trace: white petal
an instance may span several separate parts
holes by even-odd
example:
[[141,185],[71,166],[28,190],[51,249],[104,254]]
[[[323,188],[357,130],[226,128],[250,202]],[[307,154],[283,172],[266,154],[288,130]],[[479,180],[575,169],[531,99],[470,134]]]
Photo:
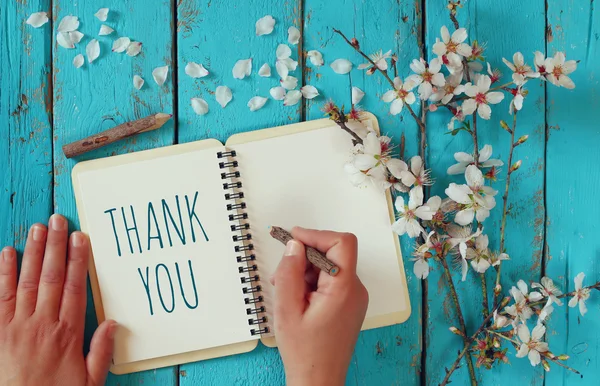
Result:
[[390,159],[386,164],[386,166],[391,174],[397,179],[401,179],[401,173],[408,170],[408,166],[407,165],[404,161],[397,159]]
[[585,279],[585,274],[582,272],[581,272],[574,278],[575,290],[578,290],[582,288],[584,277]]
[[279,44],[276,50],[276,55],[277,59],[282,59],[289,58],[291,55],[291,48],[288,46],[284,44]]
[[482,118],[482,119],[489,120],[491,116],[491,107],[487,104],[480,104],[477,109],[478,116]]
[[94,15],[96,17],[101,21],[103,22],[107,20],[108,15],[109,11],[109,8],[102,8],[98,10]]
[[394,99],[390,106],[390,113],[393,115],[398,115],[402,110],[404,104],[402,100],[403,99]]
[[300,37],[300,32],[297,27],[291,26],[288,30],[288,42],[293,45],[295,45],[299,43]]
[[488,161],[492,154],[493,149],[491,145],[487,144],[480,150],[479,155],[479,162],[482,163]]
[[404,198],[400,195],[399,194],[396,198],[395,203],[395,207],[398,212],[403,213],[405,212],[405,203]]
[[267,100],[268,99],[260,96],[256,96],[252,98],[251,98],[248,103],[247,105],[250,109],[250,111],[255,111],[260,109],[263,107]]
[[134,75],[133,80],[133,84],[136,89],[139,90],[142,88],[145,82],[144,79],[137,75]]
[[297,90],[291,90],[286,93],[284,100],[284,106],[289,106],[296,105],[300,100],[302,96],[303,95],[301,91]]
[[75,47],[71,39],[68,34],[69,33],[62,32],[58,32],[56,38],[57,42],[60,46],[65,48],[72,49]]
[[359,103],[363,98],[365,94],[360,88],[354,86],[353,88],[352,86],[352,104],[354,105]]
[[209,110],[208,104],[207,103],[204,99],[200,98],[192,98],[191,101],[191,105],[194,111],[197,115],[205,115]]
[[307,85],[301,88],[301,90],[302,96],[306,99],[312,99],[319,95],[320,95],[318,91],[314,86],[310,85]]
[[409,204],[408,202],[409,209],[413,210],[414,209],[422,205],[424,197],[423,196],[423,190],[414,188],[410,190],[409,195]]
[[74,16],[65,16],[61,21],[58,27],[57,31],[60,32],[68,32],[77,30],[79,26],[79,22],[78,17]]
[[91,63],[99,57],[100,53],[100,47],[99,43],[96,39],[92,39],[88,44],[86,47],[86,52],[87,58],[89,63]]
[[383,101],[388,103],[391,102],[397,98],[397,94],[396,90],[388,90],[387,93],[386,91],[382,97],[382,99]]
[[281,86],[288,90],[292,90],[296,88],[298,84],[298,79],[292,76],[289,76],[285,79],[280,81]]
[[275,23],[275,19],[270,15],[266,15],[258,20],[255,25],[256,29],[256,34],[257,36],[266,35],[272,33]]
[[546,327],[542,325],[538,325],[532,330],[531,337],[532,339],[536,341],[540,341],[545,334],[546,330]]
[[474,218],[474,211],[471,209],[466,209],[460,211],[456,213],[455,220],[456,223],[460,225],[464,226],[468,225],[472,223]]
[[283,87],[279,86],[278,87],[274,87],[270,89],[270,94],[273,99],[278,100],[282,100],[284,99],[286,94],[286,90]]
[[500,102],[504,99],[504,94],[501,92],[490,92],[486,94],[486,100],[491,104],[496,104]]
[[307,54],[312,64],[316,66],[321,66],[325,63],[324,62],[322,55],[319,51],[315,50],[309,50]]
[[244,79],[245,77],[250,75],[252,68],[252,59],[250,58],[248,59],[242,60],[238,60],[234,66],[232,70],[233,77],[237,79]]
[[225,108],[228,103],[232,100],[232,93],[229,87],[225,86],[218,86],[216,89],[215,93],[215,97],[218,103],[224,108]]
[[413,271],[416,276],[420,279],[425,279],[428,277],[429,271],[429,265],[426,260],[420,259],[416,261],[413,267]]
[[194,62],[190,62],[186,65],[185,69],[185,73],[189,76],[193,78],[201,78],[206,76],[209,75],[208,69],[207,71],[202,64],[198,64]]
[[466,166],[468,165],[463,163],[459,163],[451,166],[447,169],[447,174],[451,175],[455,175],[462,174],[466,171]]
[[141,52],[142,44],[141,42],[131,42],[126,51],[127,55],[132,57],[136,56]]
[[442,202],[441,198],[438,196],[433,196],[429,198],[426,204],[433,212],[437,212],[440,209]]
[[470,187],[479,187],[483,186],[484,182],[483,174],[482,173],[477,166],[473,165],[469,165],[466,169],[465,176],[467,183]]
[[84,36],[84,34],[78,31],[72,31],[68,33],[69,38],[73,44],[78,44]]
[[392,224],[392,230],[396,233],[401,236],[404,235],[407,231],[407,222],[405,218],[401,218]]
[[525,357],[529,353],[529,349],[527,345],[522,343],[516,355],[517,358],[521,358]]
[[100,36],[103,36],[111,34],[114,32],[114,29],[110,27],[105,25],[101,25],[99,33]]
[[73,64],[75,67],[76,68],[80,68],[84,63],[84,56],[81,54],[77,54],[73,60]]
[[587,312],[587,307],[584,300],[582,298],[579,302],[579,309],[582,316],[586,316],[585,315]]
[[539,352],[535,350],[530,350],[528,356],[529,359],[532,366],[536,366],[541,362],[541,358]]
[[283,62],[279,60],[276,63],[276,70],[281,79],[283,80],[287,79],[289,73],[289,69],[287,65]]
[[38,12],[31,14],[28,18],[26,22],[28,24],[35,28],[38,28],[47,23],[49,19],[46,12]]
[[264,77],[270,77],[271,75],[271,67],[266,63],[260,67],[260,68],[258,72],[259,76]]
[[128,48],[131,43],[130,39],[127,37],[120,37],[113,42],[112,51],[115,52],[119,53],[123,52]]
[[448,43],[450,40],[450,34],[448,29],[445,25],[441,27],[441,34],[442,40],[444,43]]
[[346,59],[337,59],[330,64],[331,68],[338,74],[346,74],[350,72],[352,68],[352,63]]
[[155,81],[159,86],[162,86],[165,82],[168,74],[169,68],[168,66],[161,66],[163,67],[158,67],[153,70],[152,74]]

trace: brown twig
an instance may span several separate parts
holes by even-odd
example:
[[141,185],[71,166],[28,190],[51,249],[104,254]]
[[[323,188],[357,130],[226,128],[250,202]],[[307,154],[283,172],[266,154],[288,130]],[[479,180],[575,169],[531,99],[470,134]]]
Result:
[[482,286],[483,303],[482,308],[483,306],[483,316],[487,318],[489,315],[489,305],[487,293],[487,285],[485,273],[480,273],[481,284]]

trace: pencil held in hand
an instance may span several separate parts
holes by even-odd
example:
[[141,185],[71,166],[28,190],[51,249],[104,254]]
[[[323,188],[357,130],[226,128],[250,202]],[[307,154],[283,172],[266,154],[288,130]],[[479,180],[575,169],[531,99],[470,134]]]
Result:
[[[317,267],[321,270],[327,272],[331,276],[336,276],[340,271],[339,267],[320,252],[314,248],[306,245],[306,254],[307,258],[313,265]],[[286,244],[293,239],[292,235],[287,231],[282,228],[275,226],[271,226],[270,234],[273,238],[278,240],[285,245]]]

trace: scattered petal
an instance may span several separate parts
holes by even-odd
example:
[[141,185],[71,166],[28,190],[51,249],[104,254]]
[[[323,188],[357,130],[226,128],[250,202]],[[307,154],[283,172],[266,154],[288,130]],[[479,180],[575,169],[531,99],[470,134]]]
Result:
[[255,25],[256,29],[256,35],[259,36],[266,35],[272,33],[275,23],[275,19],[270,15],[266,15],[258,20]]
[[281,86],[288,90],[292,90],[296,88],[298,84],[298,80],[297,78],[292,76],[288,76],[285,80],[281,80],[280,82]]
[[61,21],[58,27],[58,32],[68,32],[77,30],[79,26],[79,22],[78,17],[74,16],[65,16]]
[[84,36],[84,34],[78,31],[67,32],[69,38],[73,44],[77,44],[81,41]]
[[271,75],[271,67],[266,63],[262,65],[258,72],[259,76],[264,77],[270,77]]
[[206,76],[209,75],[208,69],[207,71],[202,64],[198,64],[194,62],[190,62],[186,65],[185,69],[185,73],[189,76],[193,78],[201,78]]
[[300,100],[302,96],[302,92],[298,90],[291,90],[286,93],[284,100],[284,106],[292,106],[297,104]]
[[101,21],[104,22],[106,21],[108,16],[109,8],[102,8],[100,9],[93,15]]
[[101,25],[99,33],[100,37],[101,36],[109,35],[114,32],[114,29],[110,27],[105,25]]
[[260,109],[263,107],[267,100],[268,99],[260,96],[256,96],[252,98],[251,98],[248,103],[247,105],[250,109],[250,111],[255,111]]
[[289,70],[286,64],[280,61],[277,61],[276,64],[276,70],[281,79],[285,80],[288,76],[289,72]]
[[209,108],[207,103],[204,99],[200,98],[192,98],[191,101],[191,105],[194,111],[197,115],[204,115],[208,112]]
[[159,86],[162,86],[165,82],[168,74],[169,68],[168,66],[161,66],[163,67],[158,67],[153,70],[152,74],[155,81]]
[[133,84],[136,89],[139,90],[142,88],[145,82],[144,79],[137,75],[134,75],[133,80]]
[[62,32],[58,32],[57,35],[56,39],[58,44],[62,47],[69,49],[73,49],[75,47],[71,39],[67,33]]
[[131,56],[132,57],[136,56],[141,52],[142,44],[141,42],[131,42],[127,48],[127,52],[126,50],[127,55]]
[[320,95],[318,91],[314,86],[310,85],[306,85],[300,89],[301,92],[303,97],[307,99],[312,99],[319,95]]
[[359,103],[363,98],[365,94],[360,88],[354,86],[353,88],[352,86],[352,104],[354,105]]
[[88,44],[86,47],[86,53],[88,60],[89,63],[91,63],[99,57],[100,53],[100,47],[99,43],[96,39],[92,39]]
[[252,68],[252,59],[250,58],[248,59],[242,60],[238,60],[234,66],[232,72],[234,78],[239,79],[244,79],[245,77],[250,75]]
[[113,42],[112,52],[123,53],[129,46],[131,43],[130,39],[127,37],[121,37],[117,39]]
[[73,60],[73,64],[75,67],[76,68],[80,68],[84,63],[84,56],[81,54],[77,54]]
[[284,99],[286,94],[286,90],[283,87],[279,86],[278,87],[274,87],[270,89],[270,94],[273,99],[278,100],[282,100]]
[[319,51],[315,50],[311,50],[309,51],[308,51],[307,55],[312,64],[316,66],[322,66],[324,63],[323,57],[321,53]]
[[276,55],[277,59],[285,59],[290,57],[291,55],[291,48],[288,46],[284,44],[279,44],[276,50]]
[[216,99],[219,104],[224,108],[225,108],[228,103],[232,100],[232,93],[229,87],[225,86],[219,86],[216,88],[215,95]]
[[35,28],[38,28],[42,26],[48,22],[49,20],[46,12],[38,12],[30,15],[26,22],[28,24]]
[[288,42],[293,45],[297,45],[299,43],[300,37],[300,33],[299,29],[294,26],[290,26],[288,30]]
[[330,64],[331,68],[338,74],[346,74],[350,72],[352,68],[352,63],[346,59],[336,59],[335,61]]

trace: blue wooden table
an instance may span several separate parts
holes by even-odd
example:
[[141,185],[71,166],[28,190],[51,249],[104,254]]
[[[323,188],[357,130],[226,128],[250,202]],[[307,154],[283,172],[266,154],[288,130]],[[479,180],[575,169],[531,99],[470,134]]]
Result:
[[[75,162],[64,158],[61,145],[124,122],[160,111],[171,113],[176,117],[163,128],[85,155],[78,160],[107,156],[212,137],[224,141],[233,133],[323,117],[319,109],[326,97],[349,106],[351,84],[367,92],[362,105],[377,115],[383,128],[397,143],[402,133],[406,134],[406,155],[418,153],[417,127],[408,115],[393,118],[379,98],[388,87],[380,78],[355,69],[364,60],[331,31],[333,26],[358,39],[364,51],[391,50],[399,56],[399,73],[409,75],[408,62],[430,51],[442,25],[451,25],[444,0],[239,0],[77,0],[3,0],[0,5],[0,244],[23,247],[28,226],[57,212],[69,217],[73,229],[79,227],[69,174]],[[518,129],[531,137],[516,153],[524,161],[511,194],[506,246],[513,260],[504,265],[503,285],[514,285],[518,279],[537,282],[544,273],[553,276],[564,290],[573,290],[573,276],[585,270],[590,282],[600,279],[599,205],[596,191],[600,186],[600,98],[598,94],[600,19],[594,0],[469,0],[458,16],[472,37],[487,43],[486,58],[498,67],[518,49],[531,59],[533,51],[566,51],[568,58],[580,60],[575,76],[576,91],[532,85]],[[455,312],[440,271],[432,272],[427,290],[412,274],[412,263],[406,261],[413,313],[405,324],[361,333],[346,381],[352,385],[437,385],[463,343],[446,329],[455,323]],[[568,364],[582,371],[584,379],[555,366],[549,374],[510,354],[511,365],[479,373],[484,385],[597,385],[600,368],[600,302],[593,300],[584,319],[574,310],[561,308],[550,323],[548,336],[553,352],[571,355]],[[283,366],[276,350],[260,347],[252,353],[119,377],[109,376],[109,385],[283,385]],[[261,78],[255,73],[263,62],[274,64],[276,45],[287,42],[287,29],[294,24],[304,34],[294,58],[313,48],[322,52],[327,64],[337,58],[348,58],[356,67],[349,75],[335,75],[329,66],[302,65],[297,74],[303,84],[315,85],[323,96],[288,108],[270,99],[262,110],[250,112],[245,103],[254,95],[267,95],[277,78]],[[73,56],[84,51],[90,36],[96,37],[102,23],[93,16],[100,6],[112,9],[107,23],[119,34],[143,43],[142,54],[134,58],[109,52],[115,35],[99,38],[102,52],[98,60],[77,70],[72,64]],[[447,136],[444,118],[436,118],[429,134],[428,162],[442,189],[454,151],[472,151],[469,136]],[[472,331],[481,322],[479,283],[471,279],[461,284],[456,274],[468,328]],[[79,16],[85,39],[74,51],[57,46],[55,36],[59,20],[69,14]],[[482,142],[492,144],[496,153],[505,160],[509,147],[509,135],[499,128],[499,119],[509,117],[504,110],[480,127]],[[241,81],[233,79],[231,69],[238,59],[254,58],[254,75]],[[256,20],[269,13],[278,21],[272,35],[254,36]],[[235,97],[225,110],[216,104],[213,93],[218,84],[230,86]],[[185,74],[184,66],[191,61],[204,64],[212,74],[196,81]],[[52,21],[37,30],[25,24],[28,15],[47,10]],[[192,96],[207,99],[211,111],[205,116],[196,116],[189,105]],[[165,64],[171,68],[166,84],[160,88],[152,81],[151,70]],[[499,212],[486,222],[492,243],[498,244]],[[465,365],[452,378],[457,385],[466,384],[468,377]],[[139,92],[132,87],[132,75],[141,74],[147,83]],[[92,305],[88,311],[88,339],[96,324]],[[405,242],[404,255],[411,253]]]

